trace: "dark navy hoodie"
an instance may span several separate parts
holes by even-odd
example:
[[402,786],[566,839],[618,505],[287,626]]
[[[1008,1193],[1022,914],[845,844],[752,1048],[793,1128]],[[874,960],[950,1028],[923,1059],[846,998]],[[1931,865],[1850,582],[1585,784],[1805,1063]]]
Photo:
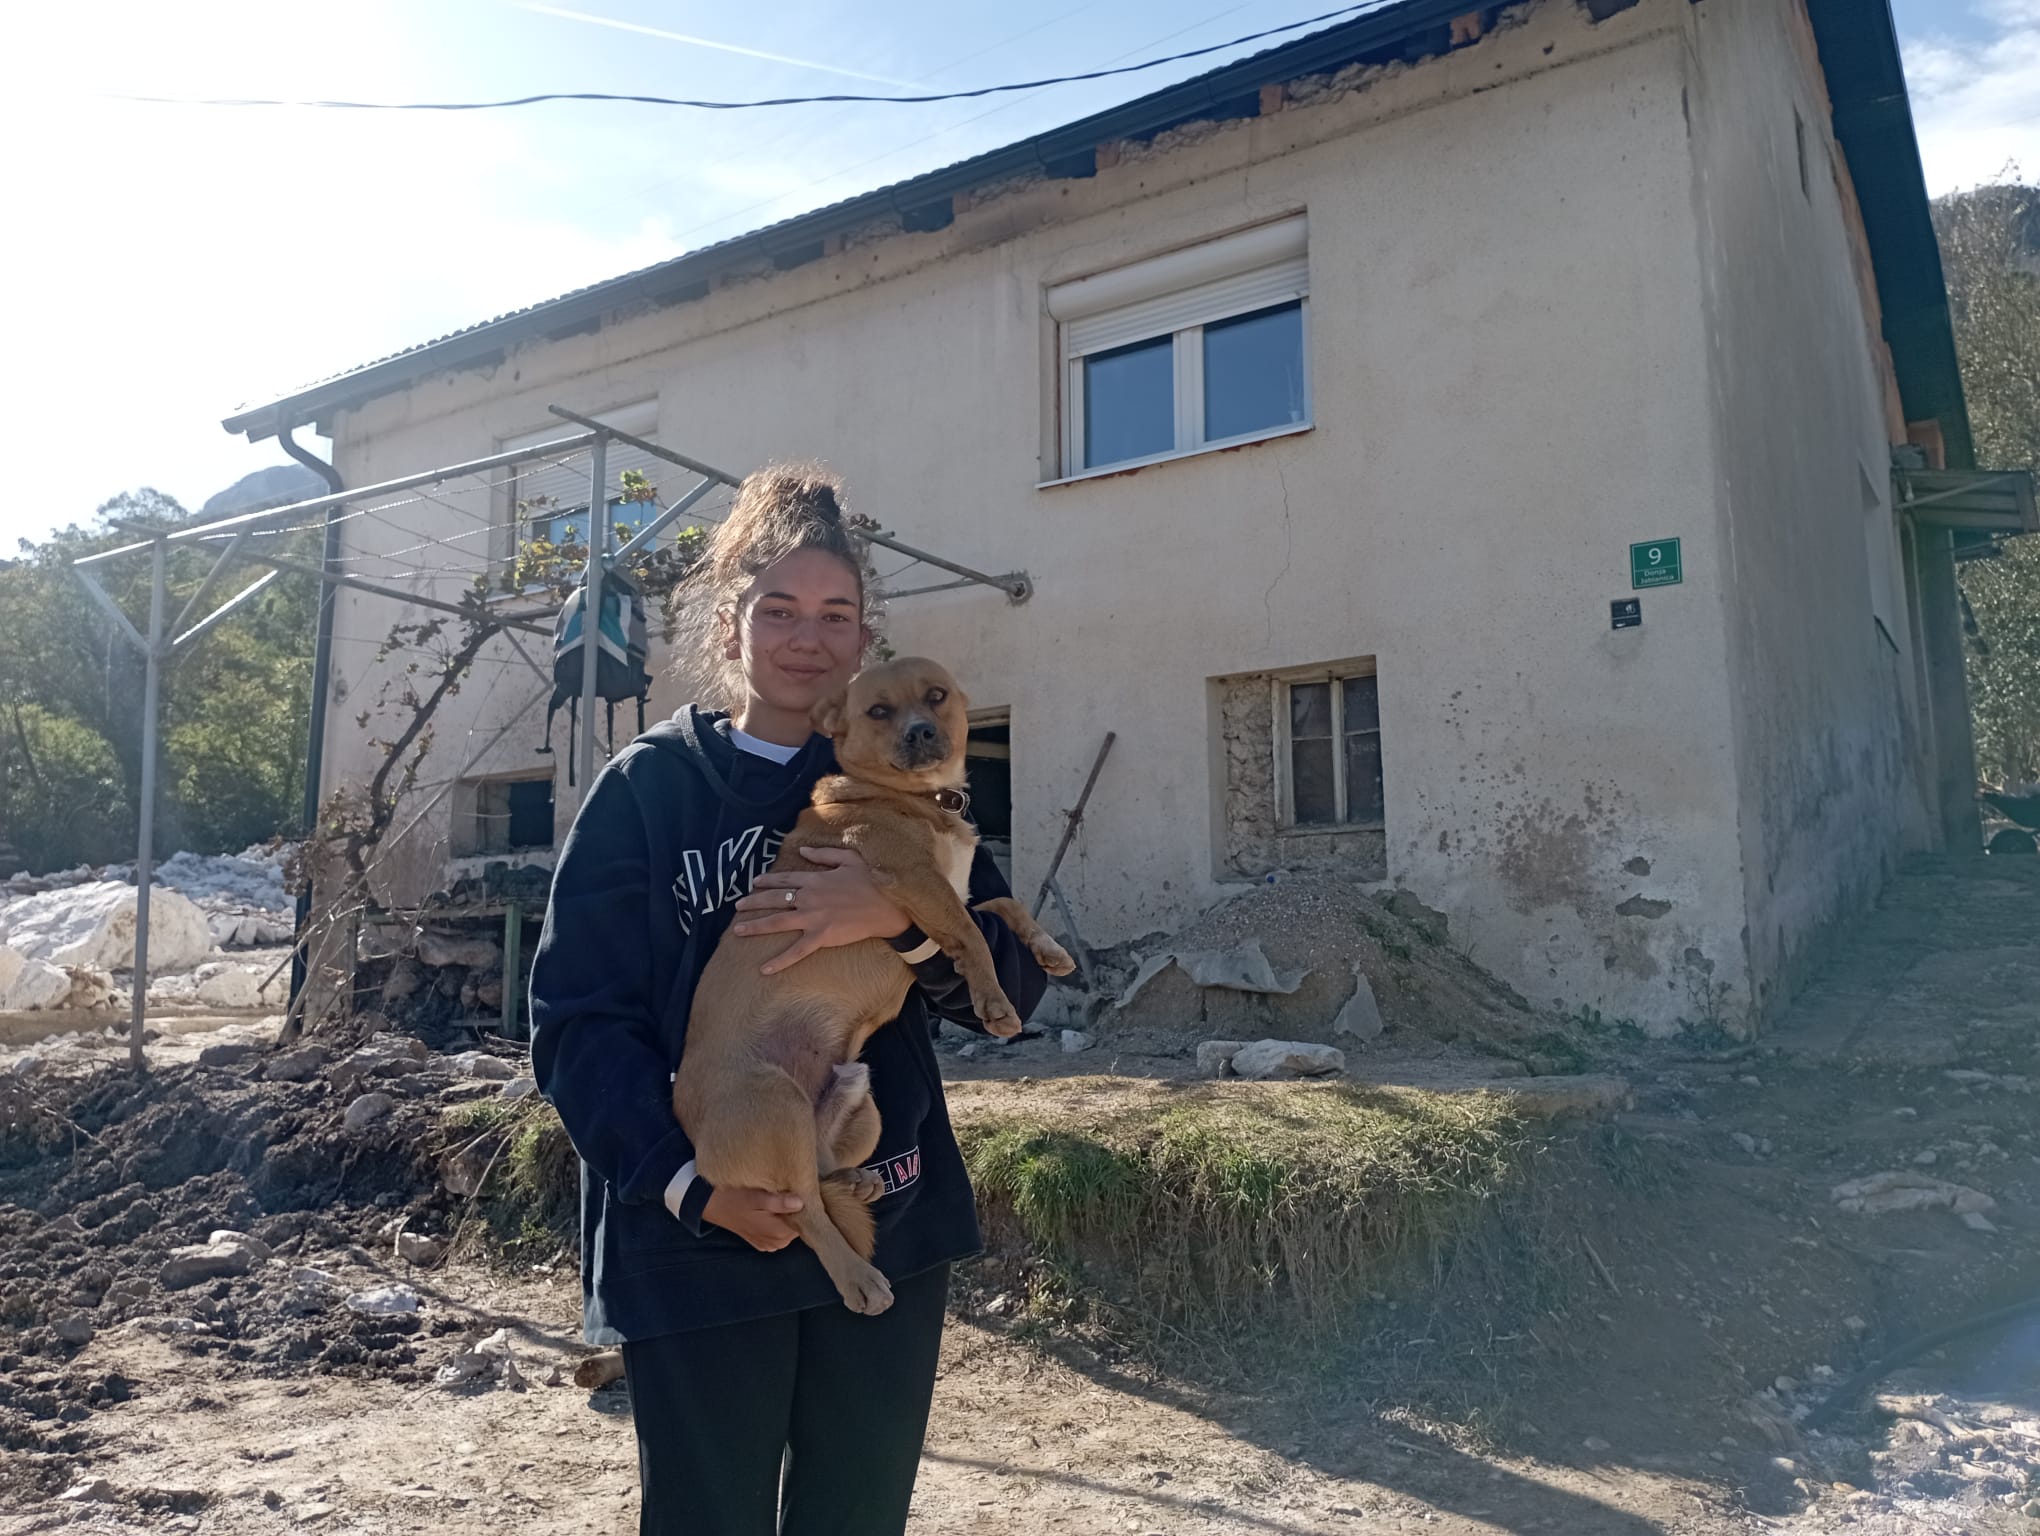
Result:
[[[668,1186],[694,1153],[671,1108],[671,1082],[681,1057],[695,985],[738,900],[770,863],[822,776],[836,770],[829,741],[817,735],[784,766],[733,746],[727,717],[689,708],[640,737],[599,774],[562,848],[532,975],[533,1062],[539,1088],[556,1107],[582,1160],[581,1238],[585,1333],[590,1342],[613,1344],[841,1303],[813,1251],[798,1242],[769,1255],[699,1217],[711,1189],[695,1177],[675,1218],[663,1201]],[[916,982],[898,1019],[874,1033],[863,1054],[884,1128],[872,1166],[886,1182],[877,1204],[877,1266],[894,1282],[977,1251],[981,1244],[971,1192],[949,1123],[931,1039],[931,1014],[977,1029],[966,986],[946,956],[915,965]],[[972,913],[989,944],[1002,986],[1024,1018],[1041,999],[1046,976],[1002,921]],[[1010,892],[982,849],[971,872],[973,902]],[[912,930],[894,943],[905,954],[925,942]]]

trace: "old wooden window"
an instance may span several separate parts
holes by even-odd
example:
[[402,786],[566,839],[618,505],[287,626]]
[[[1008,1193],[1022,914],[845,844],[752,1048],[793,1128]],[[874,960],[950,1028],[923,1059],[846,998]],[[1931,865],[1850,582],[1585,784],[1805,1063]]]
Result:
[[1385,811],[1378,681],[1372,670],[1310,680],[1292,679],[1282,684],[1285,823],[1303,829],[1343,826],[1380,827]]

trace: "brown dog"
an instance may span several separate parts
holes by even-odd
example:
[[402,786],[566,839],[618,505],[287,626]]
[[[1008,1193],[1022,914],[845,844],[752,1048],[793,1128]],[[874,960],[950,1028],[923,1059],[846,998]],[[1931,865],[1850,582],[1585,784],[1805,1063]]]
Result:
[[[697,1171],[716,1185],[790,1192],[805,1202],[794,1222],[854,1311],[877,1314],[892,1303],[891,1287],[872,1264],[874,1221],[868,1205],[884,1191],[879,1175],[861,1166],[877,1146],[881,1128],[860,1054],[870,1034],[897,1016],[914,979],[909,965],[880,940],[820,950],[774,976],[760,968],[794,941],[782,936],[724,934],[697,987],[674,1093],[675,1111],[694,1146]],[[777,855],[773,870],[809,868],[803,848],[834,847],[855,849],[893,902],[953,961],[968,984],[976,1015],[993,1034],[1010,1038],[1022,1024],[999,984],[989,950],[964,905],[977,836],[963,816],[968,703],[945,668],[922,658],[904,658],[868,669],[815,711],[815,728],[834,740],[840,775],[823,779]],[[979,906],[1001,917],[1051,975],[1068,974],[1073,961],[1015,899],[1001,898]]]

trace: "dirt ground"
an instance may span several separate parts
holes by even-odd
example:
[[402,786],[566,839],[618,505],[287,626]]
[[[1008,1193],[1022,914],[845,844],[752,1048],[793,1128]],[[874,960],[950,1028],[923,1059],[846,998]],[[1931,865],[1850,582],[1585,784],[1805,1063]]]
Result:
[[[1547,1318],[1512,1316],[1511,1332],[1388,1393],[1336,1359],[1308,1379],[1256,1376],[1250,1340],[1225,1359],[1152,1361],[1012,1314],[994,1263],[961,1276],[912,1531],[1248,1534],[1408,1530],[1464,1532],[2034,1532],[2040,1497],[2040,1314],[1932,1351],[1816,1423],[1850,1375],[1925,1330],[2040,1294],[2040,863],[2004,860],[1922,863],[1839,946],[1792,1014],[1758,1044],[1719,1051],[1599,1037],[1592,1067],[1627,1078],[1634,1106],[1557,1137],[1592,1137],[1648,1176],[1581,1179],[1564,1242],[1580,1244],[1587,1287]],[[109,1190],[31,1192],[0,1179],[0,1536],[52,1530],[275,1530],[611,1532],[635,1528],[633,1444],[623,1395],[547,1383],[576,1357],[577,1285],[568,1262],[416,1269],[393,1256],[370,1190],[403,1180],[310,1113],[320,1087],[257,1090],[224,1069],[203,1080],[203,1109],[157,1107],[165,1168],[119,1167]],[[111,1251],[153,1265],[173,1244],[205,1241],[193,1177],[293,1264],[318,1266],[350,1290],[396,1281],[421,1293],[416,1323],[295,1315],[256,1274],[176,1292],[110,1291],[82,1348],[49,1333],[55,1290]],[[1945,1179],[1989,1198],[1975,1223],[1944,1207],[1869,1216],[1841,1209],[1835,1187],[1883,1171]],[[431,1065],[394,1069],[385,1148],[401,1149],[445,1097],[477,1093]],[[503,1328],[525,1384],[436,1385],[433,1374],[467,1343]],[[179,1181],[178,1136],[219,1124],[260,1150]],[[1424,1342],[1420,1297],[1368,1320],[1407,1351]],[[1097,1073],[1112,1062],[1035,1048],[1033,1073]],[[445,1235],[461,1208],[441,1193],[412,1204],[422,1230]],[[1022,1067],[951,1056],[950,1076],[1012,1076]],[[167,1076],[198,1047],[184,1036],[157,1045]],[[332,1175],[343,1192],[307,1218],[308,1191]],[[198,1335],[154,1332],[161,1316],[207,1323]],[[54,1226],[73,1208],[93,1218],[82,1235]],[[280,1122],[275,1093],[304,1120]]]

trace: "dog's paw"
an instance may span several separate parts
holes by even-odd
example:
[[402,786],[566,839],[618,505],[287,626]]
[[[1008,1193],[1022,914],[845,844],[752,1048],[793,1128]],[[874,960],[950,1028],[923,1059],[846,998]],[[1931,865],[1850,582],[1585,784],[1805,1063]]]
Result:
[[1075,969],[1075,961],[1060,944],[1046,935],[1042,935],[1030,945],[1031,954],[1049,975],[1059,977],[1071,974]]
[[1020,1033],[1024,1023],[1002,991],[995,991],[987,998],[973,1000],[974,1012],[989,1033],[1000,1038],[1010,1038]]
[[853,1276],[847,1284],[839,1282],[839,1289],[846,1305],[851,1311],[866,1315],[877,1315],[890,1307],[894,1299],[890,1284],[883,1275],[874,1268],[865,1265],[862,1274]]
[[839,1170],[828,1175],[827,1179],[845,1184],[853,1196],[867,1204],[875,1202],[885,1191],[884,1180],[875,1170],[858,1167]]

